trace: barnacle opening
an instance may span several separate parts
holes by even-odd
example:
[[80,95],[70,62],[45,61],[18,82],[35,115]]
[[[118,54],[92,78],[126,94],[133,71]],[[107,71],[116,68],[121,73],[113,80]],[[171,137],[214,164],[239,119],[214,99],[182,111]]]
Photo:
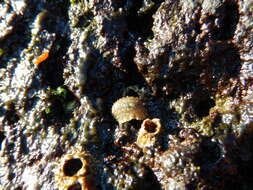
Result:
[[161,128],[160,119],[154,118],[156,119],[148,119],[144,120],[140,129],[138,133],[136,144],[140,147],[143,148],[147,147],[151,147],[155,145],[159,137],[159,133],[161,132]]
[[[127,16],[126,17],[126,21],[129,31],[132,32],[136,33],[140,36],[145,39],[153,37],[153,35],[154,35],[152,30],[153,24],[154,21],[153,16],[159,7],[161,3],[164,0],[152,1],[148,1],[144,2],[141,0],[136,0],[134,4],[128,12]],[[150,3],[145,3],[148,2]]]
[[77,183],[72,185],[66,190],[82,190],[82,187],[80,183]]
[[73,176],[82,168],[83,164],[81,160],[77,158],[73,159],[67,160],[63,166],[63,171],[66,176]]
[[151,120],[146,120],[144,124],[144,126],[145,130],[149,133],[155,133],[157,130],[157,124]]
[[207,98],[197,103],[194,107],[195,115],[196,113],[197,117],[202,118],[210,114],[209,113],[209,112],[211,108],[215,106],[215,101],[209,97],[207,97]]
[[219,160],[221,159],[223,153],[217,142],[214,142],[212,141],[208,138],[205,139],[204,138],[200,145],[200,149],[199,153],[196,157],[196,162],[195,160],[196,165],[200,166],[203,170],[203,172],[205,168],[214,164]]
[[215,102],[208,91],[202,91],[200,90],[196,92],[195,91],[191,99],[187,100],[184,107],[185,111],[184,119],[188,122],[193,122],[196,120],[201,119],[204,117],[208,116],[211,108],[215,106]]

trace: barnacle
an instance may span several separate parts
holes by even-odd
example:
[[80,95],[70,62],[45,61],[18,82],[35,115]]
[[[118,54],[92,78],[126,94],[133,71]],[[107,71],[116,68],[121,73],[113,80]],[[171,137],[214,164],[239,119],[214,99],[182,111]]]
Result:
[[136,144],[141,148],[150,147],[154,145],[157,139],[158,134],[161,132],[161,128],[160,119],[154,118],[156,119],[146,119],[144,120],[138,133]]
[[132,97],[128,96],[120,99],[115,102],[112,107],[112,113],[116,120],[121,124],[134,119],[138,120],[142,120],[146,118],[147,116],[147,112],[144,106],[143,107],[143,103],[139,98],[135,97]]
[[95,186],[93,180],[94,173],[94,169],[91,157],[87,152],[75,152],[75,153],[64,156],[60,163],[59,168],[55,176],[56,183],[59,189],[60,190],[94,190]]

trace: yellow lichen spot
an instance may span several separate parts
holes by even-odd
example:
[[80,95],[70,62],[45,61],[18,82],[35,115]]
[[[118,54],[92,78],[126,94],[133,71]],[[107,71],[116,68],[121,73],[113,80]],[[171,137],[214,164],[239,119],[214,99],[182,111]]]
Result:
[[143,103],[139,98],[135,97],[132,97],[128,96],[120,99],[115,102],[112,107],[112,114],[117,121],[121,124],[134,119],[138,120],[142,120],[146,118],[147,116],[147,112],[144,106],[143,107]]
[[35,59],[34,64],[38,66],[38,65],[47,59],[49,55],[49,53],[50,52],[46,51],[44,52],[40,55],[40,56]]
[[86,152],[74,152],[74,153],[64,156],[60,162],[58,170],[55,175],[56,184],[59,189],[60,190],[93,190],[95,189],[94,178],[94,169],[93,165],[94,165],[93,161],[90,155]]
[[154,145],[157,139],[158,134],[161,132],[161,128],[160,119],[154,118],[156,119],[148,119],[144,120],[138,133],[136,144],[140,147],[143,148],[150,147]]

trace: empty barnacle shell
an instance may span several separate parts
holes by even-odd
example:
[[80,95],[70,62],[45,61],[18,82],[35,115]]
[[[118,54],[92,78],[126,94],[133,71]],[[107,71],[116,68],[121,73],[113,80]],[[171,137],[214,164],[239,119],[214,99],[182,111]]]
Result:
[[58,170],[56,174],[55,175],[56,185],[58,186],[59,190],[94,190],[95,185],[94,184],[93,177],[95,172],[94,171],[94,167],[91,165],[95,165],[94,164],[90,155],[86,152],[78,152],[78,151],[71,154],[64,156],[60,162]]
[[161,128],[160,119],[154,118],[156,119],[146,119],[144,120],[138,133],[136,144],[140,147],[143,148],[150,147],[154,145],[157,139],[158,134],[161,132]]
[[147,116],[147,112],[144,106],[142,101],[137,97],[134,97],[128,96],[120,99],[115,102],[112,107],[112,113],[115,119],[121,124],[134,119],[138,120],[142,120],[146,118]]

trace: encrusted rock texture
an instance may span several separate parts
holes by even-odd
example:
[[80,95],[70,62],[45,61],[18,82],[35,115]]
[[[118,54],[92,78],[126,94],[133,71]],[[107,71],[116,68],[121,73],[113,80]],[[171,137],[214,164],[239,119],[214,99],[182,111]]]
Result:
[[[155,190],[252,190],[253,150],[253,1],[249,0],[56,0],[0,0],[0,190]],[[116,105],[113,116],[112,107],[116,101],[121,105]],[[117,100],[129,96],[123,102]],[[142,125],[144,119],[149,122]]]

